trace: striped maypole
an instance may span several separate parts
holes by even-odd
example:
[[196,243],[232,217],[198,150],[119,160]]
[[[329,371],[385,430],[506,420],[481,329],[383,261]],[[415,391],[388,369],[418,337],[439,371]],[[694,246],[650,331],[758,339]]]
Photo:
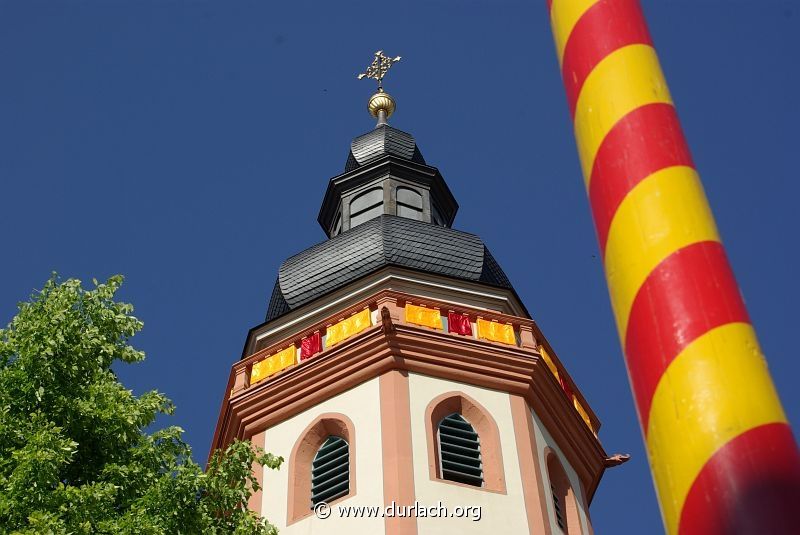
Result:
[[613,308],[664,520],[669,533],[708,535],[728,533],[767,534],[800,533],[800,456],[730,267],[701,184],[686,143],[639,4],[638,0],[548,0],[550,16],[584,175],[604,263]]

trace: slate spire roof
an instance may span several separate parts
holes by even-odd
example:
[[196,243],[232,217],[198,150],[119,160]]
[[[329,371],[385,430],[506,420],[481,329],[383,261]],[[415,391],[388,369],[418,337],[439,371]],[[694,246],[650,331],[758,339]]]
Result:
[[390,215],[382,215],[337,236],[313,246],[283,262],[268,308],[267,321],[312,301],[364,276],[388,266],[394,266],[511,289],[511,283],[480,238],[475,235],[441,226]]
[[[511,283],[479,236],[449,228],[458,207],[439,171],[426,163],[412,135],[380,122],[373,130],[355,138],[351,143],[344,174],[330,179],[319,221],[330,238],[282,262],[269,302],[265,321],[272,320],[379,270],[391,266],[513,290]],[[406,200],[401,196],[414,187],[421,202],[417,209],[401,209]],[[351,209],[365,190],[369,192],[381,192],[365,208]],[[355,217],[369,211],[368,217]]]
[[371,131],[356,138],[352,141],[350,151],[345,167],[345,172],[351,171],[361,166],[386,155],[390,155],[423,164],[426,163],[420,152],[412,135],[392,127],[387,124],[381,124]]

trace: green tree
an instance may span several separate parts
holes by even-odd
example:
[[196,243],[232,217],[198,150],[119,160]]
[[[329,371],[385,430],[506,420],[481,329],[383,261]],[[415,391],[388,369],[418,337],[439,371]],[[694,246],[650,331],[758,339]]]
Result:
[[113,300],[123,278],[117,275],[87,291],[77,279],[60,282],[55,275],[29,301],[19,305],[19,311],[5,330],[0,330],[0,529],[3,533],[38,534],[174,534],[276,534],[276,528],[246,509],[249,496],[259,487],[250,470],[253,462],[276,469],[283,460],[254,447],[248,442],[237,442],[213,455],[205,471],[191,459],[191,448],[181,439],[182,429],[173,426],[151,433],[145,432],[159,414],[172,414],[174,406],[166,396],[153,390],[137,397],[120,383],[111,367],[115,362],[132,363],[144,360],[144,354],[129,345],[130,338],[142,328],[142,322],[132,315],[133,306]]

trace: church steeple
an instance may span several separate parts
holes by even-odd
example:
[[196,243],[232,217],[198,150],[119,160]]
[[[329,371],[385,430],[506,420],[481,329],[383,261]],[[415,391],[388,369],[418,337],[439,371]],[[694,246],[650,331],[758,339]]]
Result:
[[[596,436],[599,421],[525,307],[498,263],[478,236],[451,228],[458,206],[439,171],[427,163],[412,136],[385,123],[397,105],[380,87],[367,104],[378,126],[352,141],[344,173],[330,179],[318,220],[329,238],[286,259],[280,266],[264,322],[250,329],[241,360],[233,365],[214,440],[214,448],[244,437],[287,459],[286,467],[275,473],[255,466],[254,475],[264,489],[249,500],[249,509],[274,521],[282,533],[375,533],[383,535],[496,532],[514,534],[591,533],[588,505],[608,460]],[[479,527],[473,520],[395,513],[374,519],[319,516],[342,505],[394,504],[405,508],[417,503],[427,506],[439,499],[455,504],[481,504],[487,511]],[[394,61],[379,52],[364,76],[380,80]]]
[[359,78],[375,78],[379,83],[378,91],[368,99],[368,110],[378,121],[374,129],[355,138],[351,143],[344,173],[331,179],[317,219],[328,237],[334,237],[380,215],[393,215],[446,227],[451,225],[458,209],[456,201],[438,170],[426,163],[412,135],[388,125],[387,121],[396,109],[396,102],[382,87],[382,79],[393,63],[401,57],[389,58],[378,51],[372,64]]

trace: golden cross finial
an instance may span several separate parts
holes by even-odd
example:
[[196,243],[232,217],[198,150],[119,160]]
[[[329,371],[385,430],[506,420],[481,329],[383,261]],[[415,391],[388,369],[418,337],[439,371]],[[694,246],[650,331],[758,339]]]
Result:
[[359,80],[365,77],[377,80],[379,90],[382,89],[382,80],[393,64],[401,59],[401,57],[390,58],[385,55],[381,49],[375,53],[375,58],[365,72],[358,75]]

